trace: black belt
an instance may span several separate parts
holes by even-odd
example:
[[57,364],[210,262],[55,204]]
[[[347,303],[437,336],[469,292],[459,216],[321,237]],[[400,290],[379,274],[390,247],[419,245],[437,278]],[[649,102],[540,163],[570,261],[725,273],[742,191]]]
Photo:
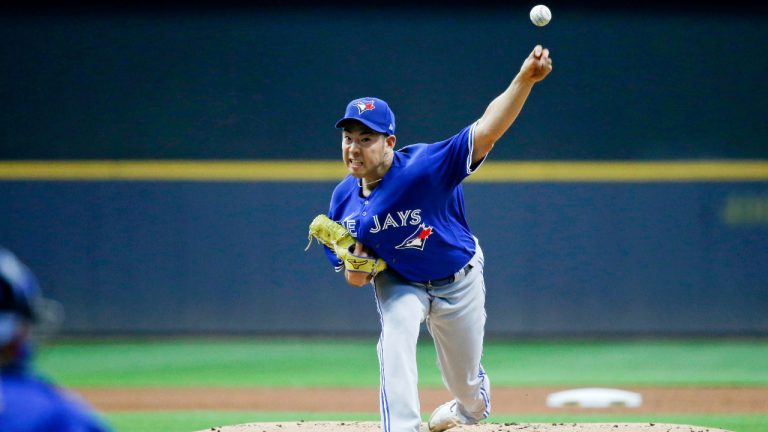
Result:
[[418,282],[418,284],[423,285],[427,287],[438,287],[448,285],[456,281],[456,278],[459,273],[462,277],[467,275],[473,267],[473,265],[469,263],[461,269],[455,273],[445,278],[423,282]]

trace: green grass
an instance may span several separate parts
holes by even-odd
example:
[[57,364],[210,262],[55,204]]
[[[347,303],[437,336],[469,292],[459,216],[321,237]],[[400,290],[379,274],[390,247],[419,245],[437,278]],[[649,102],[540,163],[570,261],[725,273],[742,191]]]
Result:
[[[360,340],[292,340],[268,339],[89,342],[58,342],[41,347],[37,361],[39,369],[62,385],[80,387],[162,387],[166,386],[189,387],[212,386],[313,387],[332,386],[355,387],[376,387],[378,383],[378,367],[375,338]],[[496,386],[745,386],[768,386],[768,340],[674,340],[648,341],[487,342],[483,363]],[[436,366],[434,348],[427,339],[418,348],[420,386],[441,387],[442,383]]]
[[64,385],[101,387],[114,386],[181,386],[235,386],[239,387],[268,386],[300,387],[305,386],[378,386],[378,367],[375,347],[376,341],[261,340],[214,341],[210,340],[89,343],[58,343],[47,347],[41,351],[38,362],[41,370],[48,371]]
[[[105,341],[59,342],[42,346],[38,354],[38,368],[57,383],[70,387],[203,387],[207,386],[266,387],[320,387],[325,386],[378,387],[378,367],[375,337],[361,340],[275,339]],[[768,386],[768,340],[713,340],[555,341],[487,342],[483,362],[495,386]],[[379,421],[375,406],[370,414],[344,413],[188,412],[107,412],[104,417],[119,432],[191,432],[219,425],[255,422],[314,420],[344,420]],[[685,424],[726,429],[738,432],[764,432],[768,430],[768,415],[601,415],[554,415],[492,416],[491,422],[545,423],[560,422],[650,422]],[[433,347],[426,336],[417,351],[421,387],[442,387]]]
[[535,342],[520,344],[489,344],[485,353],[487,368],[496,385],[528,386],[553,385],[590,385],[695,386],[768,386],[768,341],[711,341],[646,341],[624,342],[567,342],[563,343]]
[[[379,421],[378,414],[340,413],[255,412],[213,412],[204,411],[200,412],[147,412],[113,413],[106,415],[107,419],[119,432],[189,432],[209,429],[214,426],[261,422],[328,421]],[[515,422],[516,423],[659,423],[682,424],[725,429],[737,432],[765,432],[768,428],[768,416],[751,415],[612,415],[554,415],[492,416],[489,421],[495,423]]]

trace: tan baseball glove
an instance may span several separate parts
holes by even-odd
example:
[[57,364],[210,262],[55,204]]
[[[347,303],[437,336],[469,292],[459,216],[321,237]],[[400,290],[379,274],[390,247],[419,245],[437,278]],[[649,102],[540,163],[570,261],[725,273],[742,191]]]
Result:
[[309,243],[305,250],[308,250],[312,243],[313,238],[333,251],[338,258],[343,262],[345,267],[348,271],[361,272],[375,275],[386,268],[386,263],[379,258],[358,256],[353,254],[356,241],[344,226],[332,220],[325,215],[319,214],[311,223],[309,227]]

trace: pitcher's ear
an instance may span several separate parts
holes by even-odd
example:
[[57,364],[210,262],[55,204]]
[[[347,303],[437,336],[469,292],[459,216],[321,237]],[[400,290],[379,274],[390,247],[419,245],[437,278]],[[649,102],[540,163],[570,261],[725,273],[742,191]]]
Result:
[[394,135],[388,135],[386,138],[386,143],[389,148],[394,149],[394,148],[396,145],[396,136]]

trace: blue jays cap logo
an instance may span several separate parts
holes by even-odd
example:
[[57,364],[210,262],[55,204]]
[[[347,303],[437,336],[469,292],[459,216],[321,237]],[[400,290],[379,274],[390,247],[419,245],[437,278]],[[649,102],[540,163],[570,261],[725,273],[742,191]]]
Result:
[[336,128],[341,128],[346,120],[355,120],[360,122],[377,132],[390,135],[394,135],[395,131],[395,116],[385,101],[374,97],[362,97],[353,100],[347,104],[345,111],[345,116],[336,123]]
[[363,112],[370,111],[375,109],[374,101],[372,100],[361,100],[354,103],[354,104],[358,109],[358,114],[362,114]]

